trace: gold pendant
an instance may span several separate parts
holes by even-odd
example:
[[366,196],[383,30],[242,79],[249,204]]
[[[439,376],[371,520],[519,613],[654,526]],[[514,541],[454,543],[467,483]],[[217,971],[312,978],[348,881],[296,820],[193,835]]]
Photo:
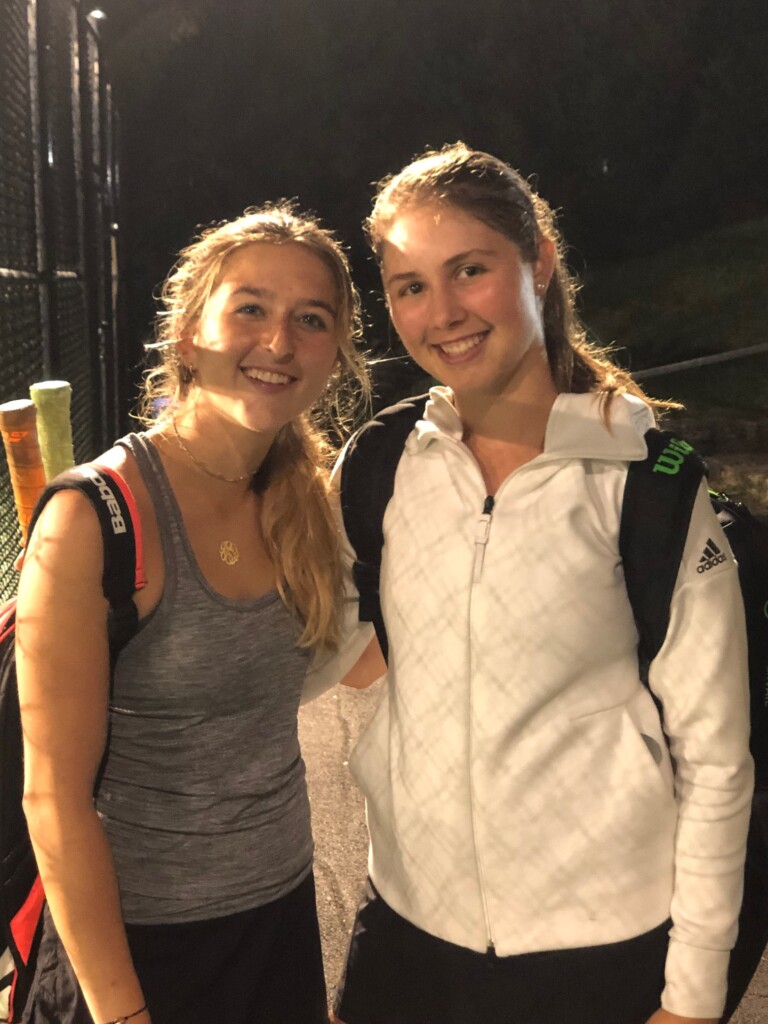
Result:
[[238,562],[240,556],[239,551],[235,543],[229,540],[225,540],[220,543],[219,552],[220,558],[226,565],[233,566]]

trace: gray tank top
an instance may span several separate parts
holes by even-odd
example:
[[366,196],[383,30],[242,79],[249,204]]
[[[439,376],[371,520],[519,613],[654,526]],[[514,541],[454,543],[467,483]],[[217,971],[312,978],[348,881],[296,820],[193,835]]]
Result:
[[253,601],[233,601],[212,590],[202,575],[186,535],[181,514],[156,450],[143,436],[133,434],[119,442],[134,454],[155,508],[166,566],[162,600],[119,656],[110,708],[110,742],[96,804],[111,844],[125,921],[138,924],[184,922],[221,916],[262,905],[290,892],[310,871],[313,852],[308,799],[297,731],[297,709],[310,653],[297,647],[298,628],[275,590]]

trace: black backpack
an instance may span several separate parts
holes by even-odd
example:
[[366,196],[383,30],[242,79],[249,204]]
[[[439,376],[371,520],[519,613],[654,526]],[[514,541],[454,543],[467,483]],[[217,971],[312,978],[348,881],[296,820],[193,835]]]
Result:
[[[0,607],[0,910],[0,1020],[19,1021],[33,977],[44,897],[22,807],[23,781],[23,748],[15,665],[15,598]],[[57,491],[76,489],[87,497],[98,514],[104,545],[103,591],[109,603],[109,638],[112,667],[118,653],[136,631],[139,622],[133,598],[134,591],[144,586],[139,519],[131,492],[117,473],[92,463],[64,472],[47,486],[36,507],[29,528],[30,535],[44,506]]]
[[[691,446],[670,433],[653,428],[645,434],[649,457],[630,464],[623,498],[619,542],[627,588],[639,635],[638,654],[641,678],[647,686],[649,665],[663,644],[669,623],[670,607],[696,494],[707,467]],[[737,560],[747,622],[751,716],[751,750],[755,760],[756,788],[753,800],[745,870],[745,894],[740,916],[738,938],[730,959],[727,1002],[722,1021],[728,1021],[748,987],[768,942],[768,527],[757,520],[743,505],[722,494],[710,493],[712,504]],[[350,442],[341,469],[341,504],[346,533],[357,557],[352,572],[360,596],[359,621],[373,623],[385,659],[388,653],[388,642],[379,599],[379,585],[384,513],[393,492],[395,475],[407,437],[423,413],[428,396],[422,395],[385,409],[359,431]],[[701,572],[707,571],[707,563],[725,557],[712,543],[702,555]]]

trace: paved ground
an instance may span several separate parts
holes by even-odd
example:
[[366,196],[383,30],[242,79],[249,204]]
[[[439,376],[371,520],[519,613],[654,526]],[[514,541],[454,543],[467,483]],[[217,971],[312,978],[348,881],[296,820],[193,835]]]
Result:
[[345,957],[347,941],[366,874],[367,840],[363,801],[347,770],[347,762],[360,730],[373,712],[380,691],[378,686],[359,693],[340,686],[303,708],[300,715],[300,731],[303,754],[307,765],[316,849],[315,860],[318,905],[329,991],[337,981]]
[[[316,845],[316,871],[319,910],[329,990],[337,980],[345,953],[347,940],[366,870],[367,839],[364,821],[363,802],[347,771],[347,760],[357,737],[372,713],[379,696],[378,688],[361,693],[339,687],[303,709],[300,718],[301,739],[308,772]],[[762,966],[738,1012],[732,1019],[732,1024],[768,1024],[768,959],[764,959]]]

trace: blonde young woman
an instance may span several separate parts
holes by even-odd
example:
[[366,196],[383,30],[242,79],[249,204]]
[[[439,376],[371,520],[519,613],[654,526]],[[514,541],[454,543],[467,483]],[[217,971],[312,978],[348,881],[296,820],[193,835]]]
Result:
[[745,631],[736,568],[731,556],[704,574],[698,565],[709,540],[729,551],[703,487],[696,501],[673,599],[668,640],[650,666],[650,685],[663,707],[664,725],[639,675],[636,630],[624,582],[617,538],[628,463],[646,458],[645,431],[653,424],[655,403],[583,337],[551,210],[515,171],[498,159],[459,144],[421,157],[381,185],[368,225],[394,326],[413,360],[440,382],[405,445],[384,523],[380,598],[390,646],[385,696],[349,764],[367,799],[371,883],[356,922],[335,1010],[346,1024],[716,1024],[723,1009],[729,951],[735,939],[752,780],[748,741]]
[[[323,1024],[327,1016],[312,875],[312,836],[296,714],[309,657],[339,644],[341,596],[335,523],[326,500],[328,446],[320,429],[337,415],[346,390],[367,386],[357,350],[358,303],[344,254],[331,234],[287,206],[275,205],[207,230],[182,252],[163,289],[157,339],[164,363],[150,378],[144,404],[166,403],[146,432],[125,437],[100,460],[123,475],[136,497],[145,539],[146,588],[135,594],[140,630],[119,656],[110,693],[105,604],[101,589],[102,549],[96,517],[80,495],[62,492],[48,504],[29,547],[20,582],[17,650],[26,757],[25,808],[48,903],[36,981],[23,1019],[31,1024],[107,1024],[209,1024]],[[95,801],[93,782],[107,750]]]

